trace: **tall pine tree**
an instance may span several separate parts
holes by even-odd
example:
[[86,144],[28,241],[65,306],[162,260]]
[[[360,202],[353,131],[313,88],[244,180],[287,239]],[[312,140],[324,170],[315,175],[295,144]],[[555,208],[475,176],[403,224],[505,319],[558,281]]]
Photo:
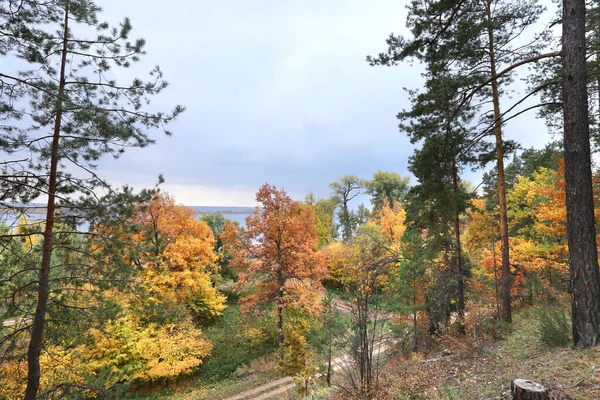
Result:
[[585,25],[586,8],[584,0],[563,0],[562,60],[563,64],[562,84],[563,88],[564,142],[566,195],[570,274],[570,287],[572,303],[572,323],[574,344],[579,347],[595,346],[600,338],[600,281],[598,265],[592,184],[586,68]]
[[460,105],[491,103],[493,108],[481,114],[483,128],[476,137],[480,140],[491,135],[495,143],[502,246],[502,289],[503,297],[502,318],[511,322],[511,281],[504,171],[505,143],[502,124],[511,116],[502,112],[500,101],[502,93],[511,80],[511,72],[520,65],[557,55],[555,52],[544,54],[539,53],[544,44],[545,31],[526,46],[517,42],[530,25],[536,22],[543,9],[533,0],[518,2],[503,0],[438,0],[434,1],[414,1],[410,4],[407,25],[414,36],[409,39],[393,35],[388,38],[388,52],[379,54],[378,58],[368,57],[367,61],[373,65],[395,65],[409,58],[415,58],[425,63],[430,74],[449,69],[471,83],[464,85],[458,98]]
[[[129,83],[116,83],[112,69],[116,67],[127,68],[144,54],[144,39],[130,40],[131,23],[126,17],[119,26],[113,28],[98,19],[100,8],[91,0],[33,0],[25,2],[3,2],[0,6],[0,26],[3,32],[0,42],[0,51],[8,62],[0,75],[4,89],[0,103],[0,111],[3,121],[0,146],[7,160],[1,165],[0,180],[5,190],[1,199],[5,207],[41,196],[46,203],[43,232],[37,232],[42,238],[43,248],[37,281],[37,305],[33,320],[28,350],[28,378],[25,399],[36,399],[40,384],[40,355],[48,305],[53,295],[50,290],[57,223],[62,216],[80,222],[103,206],[95,197],[99,188],[110,191],[108,184],[95,173],[96,161],[106,154],[117,157],[130,147],[145,147],[153,142],[146,130],[161,128],[184,110],[179,106],[169,113],[143,111],[151,97],[161,92],[167,85],[158,66],[151,71],[149,80],[134,79]],[[89,199],[81,203],[79,196]],[[81,32],[92,32],[87,37]]]

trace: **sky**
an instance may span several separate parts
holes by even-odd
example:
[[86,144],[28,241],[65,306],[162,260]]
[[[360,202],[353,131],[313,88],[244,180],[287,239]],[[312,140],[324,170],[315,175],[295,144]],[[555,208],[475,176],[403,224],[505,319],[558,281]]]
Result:
[[[408,176],[407,162],[414,149],[406,137],[399,132],[396,114],[411,105],[403,88],[419,88],[422,82],[420,66],[407,64],[395,67],[370,67],[364,58],[386,50],[385,38],[392,32],[407,35],[405,1],[379,0],[263,0],[250,2],[246,0],[209,1],[176,0],[168,3],[156,0],[98,1],[104,10],[100,18],[115,24],[127,15],[133,24],[132,35],[147,40],[147,55],[130,71],[118,72],[116,77],[127,80],[132,76],[142,76],[155,65],[159,64],[170,85],[152,104],[153,109],[168,110],[178,103],[186,107],[186,112],[168,127],[174,135],[167,138],[159,132],[151,133],[157,144],[148,148],[130,150],[118,160],[104,159],[99,166],[100,175],[117,185],[126,183],[138,188],[154,186],[160,173],[167,180],[163,186],[181,204],[212,206],[254,206],[256,190],[265,182],[284,188],[293,198],[301,200],[310,191],[321,197],[329,196],[329,184],[348,173],[368,179],[378,170],[395,171]],[[541,147],[551,139],[543,123],[531,113],[509,124],[505,131],[507,139],[516,139],[525,147]],[[482,173],[465,172],[464,177],[477,185]]]

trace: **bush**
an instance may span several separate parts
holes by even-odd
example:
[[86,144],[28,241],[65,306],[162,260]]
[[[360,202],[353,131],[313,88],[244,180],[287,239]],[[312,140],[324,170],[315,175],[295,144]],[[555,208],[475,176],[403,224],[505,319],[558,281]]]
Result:
[[561,347],[568,346],[571,342],[571,322],[569,314],[566,309],[558,308],[551,308],[547,307],[538,309],[539,324],[538,329],[540,342],[549,347]]
[[204,332],[208,339],[213,345],[212,355],[205,360],[198,373],[199,378],[207,383],[214,382],[230,377],[243,365],[247,364],[264,355],[274,352],[277,348],[276,342],[270,341],[256,345],[248,334],[247,322],[240,312],[238,305],[231,304],[226,308],[221,316],[217,318],[213,325],[206,328]]

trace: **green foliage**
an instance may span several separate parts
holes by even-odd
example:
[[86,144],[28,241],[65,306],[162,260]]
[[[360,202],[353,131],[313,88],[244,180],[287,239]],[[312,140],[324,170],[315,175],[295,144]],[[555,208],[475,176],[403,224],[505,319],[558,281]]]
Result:
[[347,298],[347,293],[338,291],[328,290],[323,301],[324,312],[317,320],[313,320],[307,335],[307,342],[314,351],[322,355],[326,355],[331,352],[335,352],[336,349],[340,348],[342,343],[344,342],[343,337],[350,327],[351,323],[350,317],[344,314],[337,309],[334,299],[334,294],[341,293]]
[[374,173],[373,179],[365,182],[366,191],[371,197],[371,203],[373,207],[373,211],[380,209],[383,205],[386,199],[393,205],[395,201],[402,202],[408,190],[410,178],[401,176],[399,173],[395,172],[380,171]]
[[565,308],[551,307],[543,307],[538,309],[537,313],[539,320],[538,330],[539,336],[539,340],[548,347],[564,347],[571,344],[571,320],[568,312]]
[[213,213],[207,213],[202,215],[201,220],[207,223],[213,233],[215,239],[214,248],[216,254],[222,250],[222,241],[220,237],[224,230],[225,223],[226,219],[220,212],[215,212]]
[[336,201],[338,209],[337,215],[340,227],[342,228],[342,237],[344,241],[350,240],[357,225],[357,219],[350,207],[349,203],[360,194],[361,194],[365,186],[365,181],[357,176],[355,175],[345,175],[337,181],[330,184],[330,188],[332,192],[332,196]]
[[338,238],[338,233],[333,221],[335,209],[336,209],[338,200],[334,197],[323,199],[317,199],[314,193],[309,193],[305,199],[305,203],[313,208],[315,212],[316,227],[319,240],[319,248],[324,246],[333,240]]
[[258,346],[253,343],[252,338],[245,334],[244,328],[248,324],[240,312],[239,305],[230,304],[211,326],[206,328],[204,332],[206,337],[213,345],[212,355],[208,357],[198,371],[198,378],[204,382],[215,382],[232,376],[238,368],[264,355],[274,352],[277,348],[276,340],[270,340]]

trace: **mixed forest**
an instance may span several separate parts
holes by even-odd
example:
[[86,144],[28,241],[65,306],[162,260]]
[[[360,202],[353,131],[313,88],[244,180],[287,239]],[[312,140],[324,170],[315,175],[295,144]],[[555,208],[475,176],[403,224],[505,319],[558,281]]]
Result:
[[[118,72],[145,61],[145,40],[134,38],[129,18],[113,26],[103,21],[99,3],[91,0],[0,0],[0,205],[4,221],[0,226],[0,399],[76,398],[228,398],[238,393],[223,382],[236,382],[242,390],[273,380],[287,385],[277,398],[496,398],[508,395],[510,380],[462,397],[449,389],[434,393],[428,382],[459,367],[449,364],[435,373],[423,368],[458,356],[491,358],[488,349],[528,331],[544,349],[561,348],[575,357],[572,365],[599,365],[600,307],[596,214],[600,212],[600,170],[592,162],[600,144],[600,6],[593,1],[566,0],[547,9],[535,0],[415,0],[408,3],[407,36],[389,35],[385,51],[365,58],[375,69],[417,63],[423,67],[423,86],[406,90],[411,106],[398,112],[399,129],[416,147],[408,163],[411,179],[392,170],[361,178],[351,172],[328,185],[329,196],[292,199],[281,185],[263,184],[256,192],[257,207],[241,226],[217,213],[199,216],[161,189],[162,175],[154,187],[143,190],[110,186],[97,166],[101,157],[118,157],[130,148],[152,146],[155,133],[172,134],[166,127],[186,109],[181,105],[157,112],[151,100],[169,88],[158,65],[145,78],[117,81]],[[548,140],[544,148],[524,148],[506,138],[507,123],[526,113],[534,113],[547,122]],[[600,378],[585,376],[571,387],[580,399],[600,396]],[[470,182],[462,177],[469,170],[485,171],[482,182]],[[460,379],[465,386],[475,386],[476,377]]]

